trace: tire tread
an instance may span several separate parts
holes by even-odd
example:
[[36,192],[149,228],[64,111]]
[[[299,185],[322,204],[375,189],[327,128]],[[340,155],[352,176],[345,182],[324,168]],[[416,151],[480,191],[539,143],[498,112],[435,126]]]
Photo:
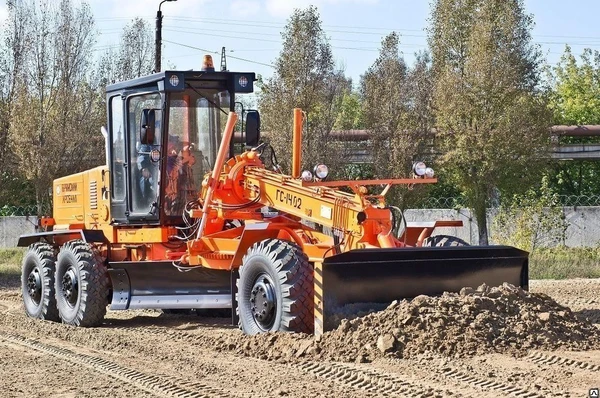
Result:
[[[42,299],[43,303],[38,319],[53,321],[59,321],[60,319],[55,296],[55,275],[56,257],[54,247],[47,243],[43,242],[37,242],[30,245],[27,252],[24,257],[24,262],[28,260],[28,256],[35,255],[44,272],[42,276],[44,285],[43,295]],[[31,315],[24,301],[25,310],[27,315]],[[24,281],[25,275],[22,275],[22,288],[24,288]],[[24,290],[21,294],[27,294]]]
[[[76,265],[80,271],[80,282],[81,296],[77,313],[73,320],[69,320],[63,313],[61,316],[63,322],[74,326],[89,327],[97,326],[101,324],[106,314],[108,302],[108,295],[109,281],[107,271],[100,254],[92,245],[80,240],[75,240],[66,243],[61,249],[58,256],[58,260],[60,263],[62,255],[68,251],[72,253],[77,261]],[[56,287],[57,302],[60,310],[61,306],[67,304],[62,302],[59,296],[59,291],[60,287],[57,280]]]
[[[266,239],[251,246],[243,259],[239,275],[243,274],[247,257],[257,254],[262,254],[271,260],[282,286],[282,315],[279,330],[284,331],[308,333],[312,333],[314,326],[313,270],[307,256],[297,244],[287,241],[275,239]],[[241,316],[239,326],[242,327]],[[238,304],[239,302],[239,291],[238,293]]]

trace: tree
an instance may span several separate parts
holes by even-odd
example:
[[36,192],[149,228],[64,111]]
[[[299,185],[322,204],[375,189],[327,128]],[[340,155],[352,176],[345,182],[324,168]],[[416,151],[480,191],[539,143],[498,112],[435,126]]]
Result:
[[124,29],[122,34],[117,65],[117,70],[119,71],[118,80],[126,80],[150,74],[152,72],[154,64],[154,40],[152,30],[146,21],[138,17],[131,21]]
[[600,124],[600,52],[589,49],[584,49],[580,65],[573,55],[570,47],[566,46],[563,54],[558,64],[552,69],[549,77],[552,83],[553,89],[550,105],[554,113],[554,123],[570,125],[591,124]]
[[[410,172],[413,162],[417,160],[427,160],[427,151],[431,138],[432,121],[430,107],[431,97],[430,68],[428,54],[419,54],[414,68],[408,68],[399,52],[399,36],[394,31],[383,39],[379,55],[373,64],[361,78],[362,112],[365,126],[370,137],[370,151],[373,157],[373,168],[377,177],[382,178],[405,176]],[[415,199],[419,196],[402,186],[395,186],[388,196],[389,201],[404,208],[411,204],[410,199]]]
[[[558,64],[549,71],[549,80],[552,86],[552,93],[550,103],[554,118],[554,124],[567,125],[594,124],[600,124],[600,52],[589,49],[585,49],[578,63],[569,46],[567,46]],[[550,188],[562,195],[600,195],[600,165],[597,161],[589,160],[578,160],[571,162],[555,162],[551,170],[548,174]],[[560,143],[569,144],[580,144],[598,142],[598,137],[560,137]]]
[[9,134],[10,144],[20,168],[35,188],[36,202],[40,213],[49,200],[48,193],[54,179],[60,176],[83,170],[102,163],[104,158],[102,140],[94,115],[98,115],[97,92],[88,80],[95,34],[93,18],[88,3],[83,3],[74,8],[70,0],[61,0],[58,4],[49,0],[23,0],[15,4],[11,12],[28,14],[28,18],[23,23],[24,42],[22,64],[22,73],[16,76]]
[[539,189],[531,188],[524,193],[515,195],[498,209],[498,213],[494,218],[494,238],[498,243],[517,247],[532,253],[539,247],[564,244],[567,225],[558,195],[549,188],[548,179],[544,177]]
[[331,47],[321,26],[320,18],[317,9],[312,6],[304,10],[296,9],[289,19],[282,33],[283,47],[275,63],[275,70],[272,77],[268,79],[260,86],[261,92],[258,102],[264,131],[269,134],[269,139],[283,168],[289,170],[291,165],[292,119],[292,109],[298,107],[305,111],[307,116],[303,138],[302,159],[303,167],[310,170],[318,163],[327,160],[332,170],[339,169],[339,165],[330,163],[337,160],[343,164],[344,154],[334,157],[330,155],[334,151],[343,149],[332,141],[330,137],[344,93],[348,91],[349,83],[341,71],[335,69]]
[[523,0],[436,0],[433,4],[428,40],[432,51],[434,79],[434,112],[440,145],[444,153],[441,159],[445,171],[461,189],[475,214],[479,229],[479,244],[488,244],[488,234],[486,210],[494,192],[516,192],[528,187],[531,181],[538,181],[548,149],[548,129],[551,123],[546,97],[539,89],[540,52],[531,40],[532,16],[525,14]]
[[26,42],[25,29],[29,16],[25,10],[15,7],[14,3],[8,1],[9,16],[2,31],[0,49],[0,187],[0,205],[23,206],[31,204],[31,200],[26,193],[32,190],[31,184],[27,183],[20,169],[16,166],[16,160],[14,154],[9,145],[9,130],[16,88],[16,77],[21,75]]
[[135,18],[124,27],[120,37],[120,44],[117,52],[110,48],[102,56],[98,66],[98,73],[101,85],[105,88],[107,84],[131,79],[147,75],[152,73],[154,65],[154,42],[153,33],[148,23],[144,20],[140,18]]

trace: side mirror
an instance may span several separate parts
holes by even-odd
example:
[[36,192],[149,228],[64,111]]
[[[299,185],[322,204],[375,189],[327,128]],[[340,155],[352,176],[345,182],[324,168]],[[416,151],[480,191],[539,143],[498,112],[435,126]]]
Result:
[[141,114],[140,133],[140,143],[143,145],[155,145],[155,131],[156,115],[154,109],[143,109]]
[[246,142],[245,143],[247,147],[254,147],[258,146],[260,137],[260,116],[258,111],[254,110],[247,112],[246,117],[246,135],[245,133]]

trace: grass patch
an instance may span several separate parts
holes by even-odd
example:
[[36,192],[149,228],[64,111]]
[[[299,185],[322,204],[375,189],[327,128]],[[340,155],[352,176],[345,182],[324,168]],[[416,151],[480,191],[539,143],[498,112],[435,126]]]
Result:
[[0,275],[19,275],[20,273],[22,259],[26,249],[24,248],[17,248],[13,249],[0,249]]
[[[529,273],[530,279],[559,279],[582,278],[600,278],[600,248],[578,248],[559,247],[555,248],[539,248],[532,254],[530,254],[529,269]],[[0,278],[5,279],[9,279],[20,278],[21,264],[26,248],[16,248],[12,249],[0,249]]]
[[8,287],[13,288],[20,286],[20,282],[21,264],[26,248],[15,248],[13,249],[0,249],[0,288]]
[[582,278],[600,278],[600,248],[579,248],[557,247],[555,248],[540,248],[530,255],[529,268],[529,273],[530,279],[559,279]]

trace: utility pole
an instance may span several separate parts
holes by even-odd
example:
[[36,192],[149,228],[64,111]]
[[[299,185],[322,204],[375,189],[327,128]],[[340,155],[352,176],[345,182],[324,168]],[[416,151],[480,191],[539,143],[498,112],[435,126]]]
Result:
[[226,71],[227,69],[226,58],[226,54],[225,47],[222,47],[221,58],[221,71]]
[[170,2],[178,0],[162,0],[159,5],[156,18],[155,43],[155,68],[154,72],[156,73],[160,72],[161,68],[161,56],[162,34],[162,17],[163,19],[162,13],[160,9],[164,2]]

